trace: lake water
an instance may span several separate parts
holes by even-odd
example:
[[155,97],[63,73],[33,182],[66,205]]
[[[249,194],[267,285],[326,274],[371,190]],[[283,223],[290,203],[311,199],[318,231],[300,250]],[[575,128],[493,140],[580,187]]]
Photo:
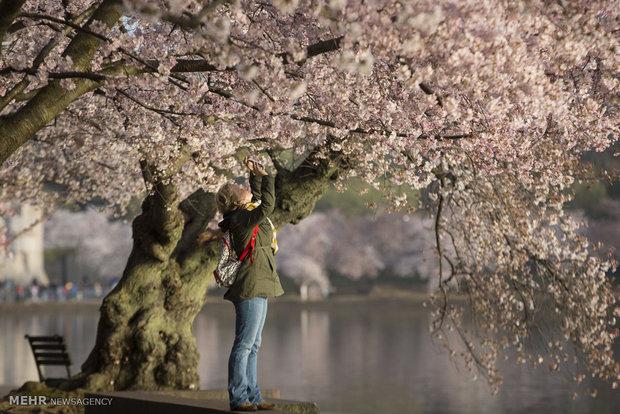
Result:
[[[575,386],[564,384],[561,377],[552,377],[546,369],[536,370],[512,364],[503,365],[504,384],[497,396],[492,396],[483,381],[473,381],[466,371],[457,370],[446,354],[433,345],[428,330],[428,313],[419,303],[405,300],[337,301],[302,303],[270,300],[259,358],[259,385],[265,389],[280,389],[282,398],[317,402],[323,413],[346,413],[503,414],[516,413],[611,414],[620,412],[620,390],[613,390],[606,384],[599,388],[599,395],[595,399],[582,395],[576,400],[570,399]],[[24,334],[61,334],[66,338],[73,361],[72,373],[76,373],[94,344],[98,313],[97,307],[80,306],[76,309],[65,306],[0,307],[0,384],[20,384],[28,380],[38,380],[37,371]],[[207,303],[196,319],[194,329],[201,354],[199,369],[202,389],[226,389],[227,360],[234,335],[234,307],[224,301],[215,303]]]

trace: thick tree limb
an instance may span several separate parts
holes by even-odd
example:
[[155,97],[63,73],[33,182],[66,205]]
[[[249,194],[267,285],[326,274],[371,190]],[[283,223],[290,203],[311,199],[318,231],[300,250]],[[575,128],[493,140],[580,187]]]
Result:
[[[59,81],[52,81],[25,105],[10,116],[0,117],[0,162],[4,162],[9,156],[76,99],[85,93],[93,90],[102,84],[90,79],[78,79],[75,89],[69,91],[60,86]],[[86,72],[92,57],[100,45],[100,39],[87,33],[79,32],[69,44],[62,55],[71,57],[75,72]],[[87,25],[94,20],[98,20],[111,27],[119,20],[122,14],[120,6],[120,0],[104,0],[87,23]]]
[[23,107],[18,111],[10,116],[0,117],[0,159],[2,163],[15,151],[68,106],[72,102],[82,95],[99,87],[102,83],[86,79],[82,79],[76,82],[76,87],[71,91],[64,89],[57,81],[53,81],[43,88]]
[[274,225],[278,228],[288,223],[296,224],[313,212],[316,203],[334,181],[342,174],[355,166],[355,161],[346,156],[342,152],[331,149],[332,144],[337,138],[329,135],[325,142],[315,148],[294,171],[279,169],[276,178],[276,206],[270,217]]
[[0,97],[0,112],[14,99],[19,95],[28,87],[30,83],[25,76],[21,81],[14,85],[10,90],[6,92],[4,96]]
[[[2,42],[7,32],[13,21],[16,17],[25,1],[26,0],[0,0],[0,45]],[[2,48],[0,48],[0,55],[2,52]]]
[[[103,75],[91,72],[68,71],[66,72],[51,72],[47,73],[47,76],[52,79],[67,79],[74,78],[89,79],[95,81],[102,81],[107,78]],[[10,68],[6,68],[0,71],[0,75],[9,73],[10,72],[22,73],[36,76],[37,72],[36,68],[31,68],[23,69],[19,70]]]
[[[301,66],[310,58],[339,49],[343,38],[342,36],[336,38],[320,41],[311,45],[306,48],[306,58],[298,62],[291,62],[287,53],[280,53],[276,56],[282,58],[284,64],[295,63]],[[237,70],[236,66],[231,66],[221,69],[210,63],[204,60],[179,59],[175,65],[170,69],[170,73],[225,71],[235,71]],[[148,61],[150,67],[158,68],[159,62],[155,60],[150,60]]]
[[[14,85],[12,89],[8,91],[4,96],[0,98],[0,112],[15,98],[19,95],[30,85],[30,81],[25,76],[21,81]],[[38,54],[35,58],[30,69],[36,73],[38,69],[50,52],[59,44],[59,38],[52,38]],[[75,18],[74,23],[79,25],[83,23],[83,21],[90,17],[95,10],[97,4],[95,3]],[[68,27],[63,31],[66,36],[72,28]]]
[[[170,70],[171,73],[184,73],[203,72],[207,72],[222,71],[219,69],[214,65],[204,60],[179,59],[177,62]],[[158,67],[159,62],[155,60],[149,60],[148,62],[150,66],[154,67]],[[228,67],[223,70],[226,71],[233,71],[237,69],[234,67]]]
[[315,56],[337,50],[341,47],[341,43],[344,37],[343,36],[338,37],[322,41],[316,43],[307,47],[307,58],[315,57]]
[[28,13],[20,13],[19,16],[28,18],[35,19],[45,20],[64,25],[69,26],[69,27],[85,33],[104,41],[108,40],[106,37],[87,28],[82,26],[78,23],[73,22],[47,15],[42,14]]
[[436,96],[437,104],[441,107],[443,107],[443,99],[432,90],[427,84],[423,83],[419,83],[419,86],[425,94],[430,95],[434,95]]
[[319,55],[334,51],[340,49],[342,40],[343,40],[344,36],[338,37],[318,42],[308,46],[306,49],[306,58],[299,61],[292,62],[289,58],[290,54],[286,53],[281,53],[277,55],[282,58],[284,64],[296,63],[300,66],[304,64],[306,60]]
[[232,2],[232,0],[213,0],[203,7],[198,13],[194,14],[189,17],[170,14],[164,14],[160,17],[164,20],[179,26],[190,29],[196,29],[203,25],[205,17],[214,11],[221,5],[227,4]]
[[[142,214],[134,220],[132,225],[134,244],[123,277],[111,292],[103,300],[95,345],[87,359],[82,365],[82,373],[77,376],[69,387],[82,387],[93,390],[138,387],[142,389],[188,388],[191,383],[196,383],[198,376],[196,371],[198,356],[191,332],[191,324],[202,303],[199,301],[207,285],[203,282],[200,287],[179,283],[179,267],[171,257],[182,236],[183,228],[183,215],[177,207],[178,197],[177,188],[157,172],[147,160],[142,160],[140,164],[145,180],[153,185],[154,192],[146,197],[142,205]],[[174,375],[180,367],[183,372],[180,379]]]

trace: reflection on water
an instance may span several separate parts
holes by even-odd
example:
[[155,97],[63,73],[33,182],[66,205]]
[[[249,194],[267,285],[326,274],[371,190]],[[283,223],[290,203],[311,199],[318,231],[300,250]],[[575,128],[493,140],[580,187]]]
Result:
[[[572,388],[543,370],[532,370],[522,366],[506,365],[503,371],[505,384],[497,396],[492,397],[484,383],[472,381],[467,373],[457,371],[445,353],[440,352],[430,340],[427,312],[418,304],[404,301],[294,303],[270,301],[259,359],[259,383],[265,389],[280,389],[283,398],[316,401],[324,412],[353,413],[428,413],[432,414],[535,413],[584,413],[613,414],[620,405],[620,391],[601,386],[598,398],[581,397],[575,401],[571,400]],[[79,311],[29,308],[18,310],[2,310],[0,321],[0,384],[20,384],[25,381],[37,379],[36,368],[24,334],[58,334],[65,335],[74,363],[71,371],[76,374],[94,344],[98,312],[96,308],[83,308]],[[234,334],[234,307],[228,303],[208,303],[196,319],[194,329],[201,355],[199,368],[202,389],[226,389],[227,361]]]
[[[32,353],[24,335],[39,335],[58,334],[64,336],[72,360],[71,373],[75,374],[80,371],[79,367],[94,345],[98,316],[98,309],[93,307],[84,308],[80,306],[79,311],[63,308],[59,308],[47,306],[32,307],[13,306],[0,310],[0,384],[17,385],[29,380],[38,380],[38,374]],[[66,377],[66,371],[64,367],[53,367],[46,367],[48,376]]]

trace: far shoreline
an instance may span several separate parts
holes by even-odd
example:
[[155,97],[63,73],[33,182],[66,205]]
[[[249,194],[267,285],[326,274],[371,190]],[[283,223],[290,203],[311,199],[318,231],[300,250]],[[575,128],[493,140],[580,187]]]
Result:
[[[391,300],[412,302],[422,304],[430,301],[429,293],[416,291],[382,291],[372,292],[368,294],[350,294],[334,295],[323,298],[302,300],[300,296],[294,295],[285,295],[281,297],[273,299],[274,304],[279,303],[294,303],[307,304],[330,303],[351,303],[383,301]],[[97,299],[54,301],[42,301],[0,302],[0,313],[14,311],[30,311],[47,310],[45,311],[76,309],[99,309],[103,299]],[[205,305],[230,304],[223,297],[210,294],[206,298]],[[460,295],[456,295],[451,298],[460,301]]]

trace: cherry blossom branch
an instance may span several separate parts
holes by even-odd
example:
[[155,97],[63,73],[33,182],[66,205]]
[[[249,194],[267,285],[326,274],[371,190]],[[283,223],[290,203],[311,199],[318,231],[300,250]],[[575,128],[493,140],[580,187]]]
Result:
[[208,93],[212,93],[227,99],[231,100],[244,106],[252,109],[258,112],[262,111],[258,106],[250,104],[244,101],[237,98],[231,93],[222,89],[213,86],[209,88]]
[[316,56],[334,51],[339,50],[344,36],[340,36],[335,38],[324,40],[308,46],[306,49],[306,58],[302,59],[298,61],[289,61],[289,54],[285,52],[276,55],[282,58],[284,64],[295,63],[300,66],[301,66],[309,59]]
[[[234,67],[228,67],[224,69],[219,69],[214,65],[210,63],[205,60],[193,59],[178,59],[175,64],[170,70],[171,73],[190,73],[205,72],[228,71],[233,71],[237,69]],[[159,61],[152,59],[147,61],[150,68],[157,68],[159,64]]]
[[470,340],[466,337],[464,333],[455,319],[451,317],[452,323],[462,342],[473,359],[477,367],[479,372],[484,376],[487,381],[489,381],[489,376],[487,371],[477,352],[475,350]]
[[[185,72],[189,73],[215,71],[233,71],[237,70],[236,66],[219,69],[214,65],[204,60],[180,59],[170,70],[171,73],[180,73]],[[339,49],[343,36],[318,42],[310,45],[306,49],[306,58],[296,62],[300,67],[310,58]],[[75,23],[48,15],[32,13],[22,13],[18,16],[28,18],[46,20],[60,24],[66,25],[72,28],[91,35],[108,42],[110,41],[107,37]],[[156,72],[159,62],[153,59],[149,60],[144,60],[121,48],[121,51],[144,65],[152,71]],[[276,55],[283,59],[284,64],[289,64],[287,52]],[[203,9],[209,9],[213,3],[226,3],[230,1],[213,2]]]
[[85,33],[104,41],[110,41],[107,37],[91,30],[80,25],[80,24],[69,21],[51,16],[43,14],[29,13],[20,13],[19,16],[20,17],[35,19],[50,21],[56,23],[61,24]]
[[443,107],[443,102],[442,98],[438,95],[436,95],[434,91],[425,83],[422,82],[418,85],[423,92],[428,95],[434,95],[436,96],[437,104],[441,107]]
[[[0,111],[2,111],[13,99],[19,95],[30,85],[30,81],[25,77],[2,97],[0,99]],[[48,55],[59,43],[59,38],[52,38],[41,50],[35,58],[31,67],[31,69],[36,73],[38,69]],[[96,9],[97,4],[95,3],[88,8],[75,18],[75,24],[80,24],[89,17],[91,16]],[[72,28],[69,27],[64,30],[64,34],[67,35]]]
[[147,185],[153,185],[157,188],[157,184],[163,184],[172,177],[178,174],[188,160],[192,157],[192,153],[186,140],[182,138],[177,140],[179,146],[178,151],[174,158],[168,167],[162,170],[156,167],[154,162],[150,159],[149,154],[139,161],[144,180]]
[[[117,88],[116,91],[120,94],[136,104],[148,110],[156,113],[160,115],[178,127],[180,126],[173,118],[169,116],[169,114],[180,115],[184,115],[179,113],[175,113],[171,111],[159,109],[146,104],[133,97],[124,91]],[[185,114],[188,115],[194,115],[192,114]]]
[[[338,128],[338,126],[335,122],[307,116],[303,116],[287,112],[282,112],[278,113],[270,113],[271,116],[287,116],[292,119],[308,123],[312,123],[331,128]],[[355,128],[348,130],[349,133],[366,135],[379,134],[389,136],[395,133],[397,137],[410,137],[411,134],[389,130]],[[232,93],[216,87],[210,87],[209,92],[231,100],[259,112],[262,110],[259,107],[248,103],[235,97]],[[420,139],[422,140],[432,138],[439,140],[445,139],[448,140],[455,140],[473,137],[472,133],[464,133],[466,134],[443,135],[438,134],[431,136],[424,134],[417,136],[416,139]]]
[[26,27],[27,27],[23,21],[19,20],[20,21],[15,22],[8,27],[6,34],[11,34],[23,29]]
[[[209,72],[231,72],[237,70],[237,66],[229,66],[221,69],[205,60],[193,59],[178,59],[175,64],[170,70],[171,73],[186,73]],[[341,41],[343,37],[340,37],[318,42],[307,47],[306,58],[300,61],[294,62],[301,66],[309,59],[316,56],[336,50],[340,47]],[[159,64],[157,60],[152,59],[146,61],[149,68],[156,71]],[[285,64],[292,63],[288,61],[288,53],[280,53],[276,55],[282,59]]]
[[[140,72],[137,68],[124,65],[117,61],[116,63],[104,68],[100,71],[95,73],[89,72],[78,72],[82,74],[87,74],[87,76],[67,76],[67,78],[85,79],[92,80],[99,77],[101,78],[91,86],[91,91],[103,85],[105,80],[111,76],[117,76],[121,74],[128,75],[136,74]],[[41,91],[46,89],[47,85],[33,90],[26,93],[16,93],[13,98],[17,102],[29,101]],[[21,83],[17,83],[22,91],[29,83],[28,78],[24,78],[23,81],[26,86],[21,87]],[[51,77],[64,78],[57,73],[54,74],[53,72]],[[4,98],[0,98],[0,102],[4,103],[5,102]]]
[[0,97],[0,112],[28,87],[30,83],[28,79],[25,76],[21,81],[14,85],[10,90],[6,92],[4,96]]
[[[72,90],[65,89],[57,82],[51,82],[40,91],[26,104],[10,115],[0,118],[0,135],[4,138],[0,142],[0,162],[4,162],[12,153],[55,117],[72,102],[87,92],[96,89],[100,84],[89,79],[79,79]],[[74,71],[84,71],[89,67],[92,57],[99,48],[101,39],[86,33],[78,32],[65,49],[63,55],[71,58],[73,62]],[[89,21],[97,20],[109,27],[115,25],[122,15],[120,0],[104,0],[99,5]]]
[[[76,78],[89,79],[98,82],[106,80],[106,76],[99,74],[91,72],[68,71],[66,72],[48,72],[47,75],[49,78],[58,79]],[[18,69],[10,68],[11,67],[0,70],[0,74],[2,75],[13,72],[14,73],[23,73],[28,75],[32,75],[36,76],[37,72],[35,68]]]
[[[158,67],[130,52],[123,48],[121,48],[120,51],[143,65],[150,70],[144,72],[149,72],[158,73]],[[187,88],[176,81],[180,81],[186,83],[190,83],[184,77],[177,75],[170,74],[168,77],[171,83],[183,90],[187,90]]]
[[[31,13],[23,13],[19,16],[35,19],[47,20],[53,22],[65,25],[93,36],[103,41],[110,42],[110,39],[105,36],[95,32],[78,24],[51,16]],[[159,62],[155,60],[147,61],[130,52],[123,48],[120,48],[121,52],[142,64],[149,69],[147,72],[158,72],[157,66],[159,65]],[[171,78],[186,82],[187,81],[178,77],[179,76],[170,75]],[[186,89],[186,88],[171,79],[171,82],[182,89]]]
[[445,186],[444,177],[440,177],[440,183],[439,198],[434,226],[436,247],[438,253],[439,261],[438,265],[439,267],[439,288],[442,294],[443,300],[440,310],[440,318],[438,324],[436,320],[434,331],[441,329],[446,313],[448,301],[447,294],[444,284],[443,277],[443,256],[440,231],[441,231],[441,226],[440,221],[441,221],[444,203],[444,198],[442,191]]
[[275,102],[274,98],[270,95],[266,89],[264,88],[254,79],[253,81],[252,79],[253,84],[255,84],[258,88],[271,102]]
[[[0,44],[1,44],[9,28],[16,17],[19,13],[22,6],[25,2],[25,0],[2,0],[0,3]],[[0,50],[0,56],[4,48],[2,47]]]
[[[107,77],[103,75],[91,72],[68,71],[66,72],[52,72],[48,73],[48,77],[56,79],[67,79],[74,78],[89,79],[94,81],[99,82],[103,81],[107,79]],[[35,74],[36,73],[30,73]]]
[[179,16],[168,13],[162,14],[161,19],[182,27],[190,29],[195,29],[199,27],[204,23],[203,21],[206,16],[214,11],[218,7],[221,5],[232,3],[232,0],[213,0],[206,5],[197,13],[188,17]]
[[33,229],[38,225],[46,221],[49,217],[45,214],[40,217],[35,219],[34,221],[24,228],[22,229],[18,232],[10,236],[9,244],[10,243],[19,238],[21,236],[29,232]]
[[[296,63],[301,66],[308,59],[318,55],[336,50],[340,47],[341,41],[343,36],[318,42],[307,47],[306,58]],[[83,32],[96,37],[101,40],[106,41],[110,41],[107,37],[85,28],[78,24],[66,20],[43,14],[27,13],[21,13],[20,16],[35,19],[45,20],[65,25],[69,27]],[[187,72],[218,71],[217,67],[205,61],[189,60],[180,60],[170,70],[171,73]],[[72,71],[74,72],[56,73],[53,72],[48,74],[50,78],[81,78],[88,79],[99,82],[105,80],[104,76],[95,73]],[[158,72],[159,61],[151,60],[145,61],[134,54],[122,48],[122,52],[142,64],[148,69],[147,72]],[[22,92],[27,86],[26,81],[14,89],[1,103],[0,110],[4,107],[14,98]],[[328,122],[324,121],[316,122],[307,117],[303,117],[302,121],[307,122],[313,122],[326,126],[330,126]],[[204,8],[203,12],[208,12],[212,6],[216,8],[218,2],[214,2]],[[288,56],[285,52],[277,55],[282,58],[285,64],[288,63]],[[187,82],[184,78],[170,74],[170,77],[180,81]],[[359,129],[351,132],[370,134],[375,131],[366,131]],[[31,74],[36,74],[36,70],[31,69],[23,70],[23,72]],[[182,89],[187,89],[183,86],[171,79],[171,82]],[[220,95],[231,99],[232,95],[227,96],[220,91],[216,91]],[[236,70],[236,67],[228,67],[223,70],[228,71]],[[241,103],[240,100],[234,99],[236,102]],[[258,108],[251,106],[254,110]],[[265,89],[263,93],[267,93]]]

